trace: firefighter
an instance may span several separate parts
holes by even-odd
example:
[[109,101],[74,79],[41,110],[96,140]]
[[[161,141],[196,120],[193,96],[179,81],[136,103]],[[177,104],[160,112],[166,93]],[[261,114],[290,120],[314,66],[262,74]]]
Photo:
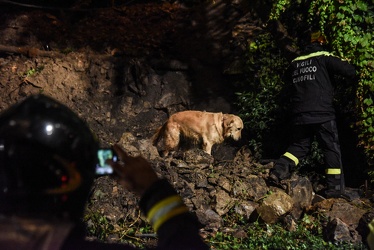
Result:
[[286,73],[286,83],[289,87],[291,120],[293,127],[293,132],[291,144],[283,155],[277,160],[270,172],[269,177],[271,181],[278,183],[282,180],[289,177],[290,173],[309,152],[313,138],[316,137],[324,155],[324,159],[327,187],[323,194],[327,198],[346,197],[345,192],[345,185],[341,157],[341,153],[334,107],[333,108],[334,88],[332,82],[333,75],[339,75],[348,78],[355,79],[356,75],[355,67],[325,50],[326,40],[320,31],[311,32],[310,43],[305,48],[304,52],[292,61]]

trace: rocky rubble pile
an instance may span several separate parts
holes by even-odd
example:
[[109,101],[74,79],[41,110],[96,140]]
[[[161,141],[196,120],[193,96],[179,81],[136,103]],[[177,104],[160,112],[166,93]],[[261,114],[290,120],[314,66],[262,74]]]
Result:
[[[170,181],[181,195],[189,208],[198,218],[202,226],[202,232],[206,234],[219,231],[230,231],[235,235],[240,233],[240,237],[250,237],[241,230],[227,228],[223,219],[225,216],[240,217],[250,223],[257,221],[269,224],[280,222],[289,230],[295,230],[299,221],[306,214],[314,220],[323,218],[324,234],[326,240],[334,242],[349,242],[358,244],[366,237],[368,225],[364,223],[372,217],[372,203],[367,199],[356,197],[350,202],[343,199],[326,199],[313,193],[312,184],[307,177],[295,175],[285,183],[286,190],[267,184],[266,178],[273,163],[262,165],[254,161],[250,151],[244,147],[237,152],[233,160],[217,161],[211,156],[199,149],[193,149],[178,152],[172,157],[162,159],[158,155],[157,151],[147,139],[137,141],[135,137],[128,133],[121,138],[119,143],[133,155],[142,154],[151,161],[157,173]],[[92,202],[88,209],[99,211],[115,223],[123,219],[145,223],[136,205],[137,199],[130,193],[124,191],[113,181],[110,186],[103,185],[104,180],[108,181],[107,177],[100,177],[94,190]]]

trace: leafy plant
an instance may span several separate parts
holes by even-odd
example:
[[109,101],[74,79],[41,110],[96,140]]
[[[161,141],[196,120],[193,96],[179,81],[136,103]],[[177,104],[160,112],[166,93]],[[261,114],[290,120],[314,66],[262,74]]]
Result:
[[26,71],[23,75],[25,78],[26,76],[26,78],[34,75],[41,72],[44,68],[44,66],[40,66],[36,68],[32,68]]
[[114,226],[110,223],[106,217],[101,214],[97,212],[93,212],[95,213],[86,214],[84,219],[87,223],[88,227],[88,235],[97,237],[100,240],[106,240],[110,234],[111,234],[114,229]]
[[258,36],[256,40],[250,43],[246,57],[247,61],[245,80],[237,84],[241,92],[237,92],[237,105],[239,108],[239,114],[242,118],[251,135],[251,139],[249,145],[253,147],[255,152],[261,155],[263,151],[263,144],[266,143],[266,137],[273,128],[275,123],[279,123],[283,121],[281,108],[278,103],[277,98],[282,89],[283,83],[281,78],[288,64],[285,59],[281,55],[279,50],[270,33],[264,32]]
[[323,240],[322,233],[323,232],[321,223],[313,217],[309,215],[305,215],[295,229],[290,231],[285,229],[284,225],[280,223],[271,225],[263,223],[257,221],[252,223],[248,222],[244,225],[240,225],[241,230],[245,231],[247,237],[240,238],[236,237],[229,233],[218,232],[208,239],[208,243],[211,245],[212,249],[296,249],[328,249],[332,250],[343,249],[367,249],[362,245],[353,245],[349,243],[335,244]]
[[[350,61],[358,67],[360,80],[356,89],[357,102],[356,107],[357,114],[355,123],[352,125],[357,131],[360,140],[358,144],[364,148],[369,161],[374,165],[374,125],[373,121],[374,113],[373,97],[374,85],[374,19],[373,6],[366,1],[356,0],[350,0],[342,2],[334,1],[320,1],[315,1],[310,10],[310,19],[319,19],[319,24],[328,36],[332,46],[338,55]],[[314,14],[319,12],[319,15]]]
[[150,225],[139,218],[135,221],[128,221],[127,218],[123,218],[117,221],[113,221],[104,216],[101,212],[97,211],[87,211],[85,214],[84,220],[87,226],[87,236],[95,238],[100,241],[107,241],[111,237],[116,237],[121,242],[143,248],[147,245],[146,239],[149,237],[144,238],[141,236],[146,235],[150,237],[155,237],[155,233]]
[[[296,227],[292,230],[287,230],[284,224],[281,222],[274,224],[268,224],[258,221],[251,222],[245,217],[235,212],[233,207],[229,212],[222,217],[223,221],[223,228],[229,228],[234,229],[234,231],[228,231],[221,230],[210,234],[205,238],[205,242],[213,249],[281,249],[325,249],[329,250],[348,249],[367,249],[363,244],[355,245],[348,243],[336,243],[328,242],[323,239],[323,221],[318,214],[310,215],[306,214],[298,222]],[[146,248],[148,241],[140,236],[144,235],[150,236],[154,234],[153,230],[149,224],[145,224],[140,220],[130,222],[125,219],[121,219],[115,222],[104,216],[101,212],[95,211],[88,211],[84,219],[88,227],[87,236],[95,238],[101,241],[107,241],[110,237],[115,235],[122,242],[142,248]],[[234,236],[235,229],[242,232],[242,237]]]

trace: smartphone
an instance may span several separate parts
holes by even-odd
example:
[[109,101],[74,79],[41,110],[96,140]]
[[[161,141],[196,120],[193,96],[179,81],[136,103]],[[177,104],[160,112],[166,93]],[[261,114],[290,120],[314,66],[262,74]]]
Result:
[[106,165],[106,160],[111,159],[115,162],[119,159],[118,158],[114,151],[112,149],[108,148],[102,148],[97,151],[97,156],[98,160],[96,166],[96,175],[109,175],[113,173],[113,170],[111,166],[107,164]]

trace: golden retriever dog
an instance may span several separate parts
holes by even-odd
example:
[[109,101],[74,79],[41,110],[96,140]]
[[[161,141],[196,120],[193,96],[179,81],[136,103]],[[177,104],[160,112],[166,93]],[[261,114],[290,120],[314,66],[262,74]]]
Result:
[[244,126],[241,118],[235,115],[231,114],[215,113],[189,110],[191,111],[184,111],[173,114],[162,126],[158,128],[152,139],[153,141],[153,145],[156,146],[161,156],[165,157],[172,151],[176,150],[180,144],[181,138],[191,141],[195,144],[201,143],[203,149],[206,153],[211,154],[212,146],[223,142],[227,138],[231,138],[237,141],[241,138],[241,132]]

